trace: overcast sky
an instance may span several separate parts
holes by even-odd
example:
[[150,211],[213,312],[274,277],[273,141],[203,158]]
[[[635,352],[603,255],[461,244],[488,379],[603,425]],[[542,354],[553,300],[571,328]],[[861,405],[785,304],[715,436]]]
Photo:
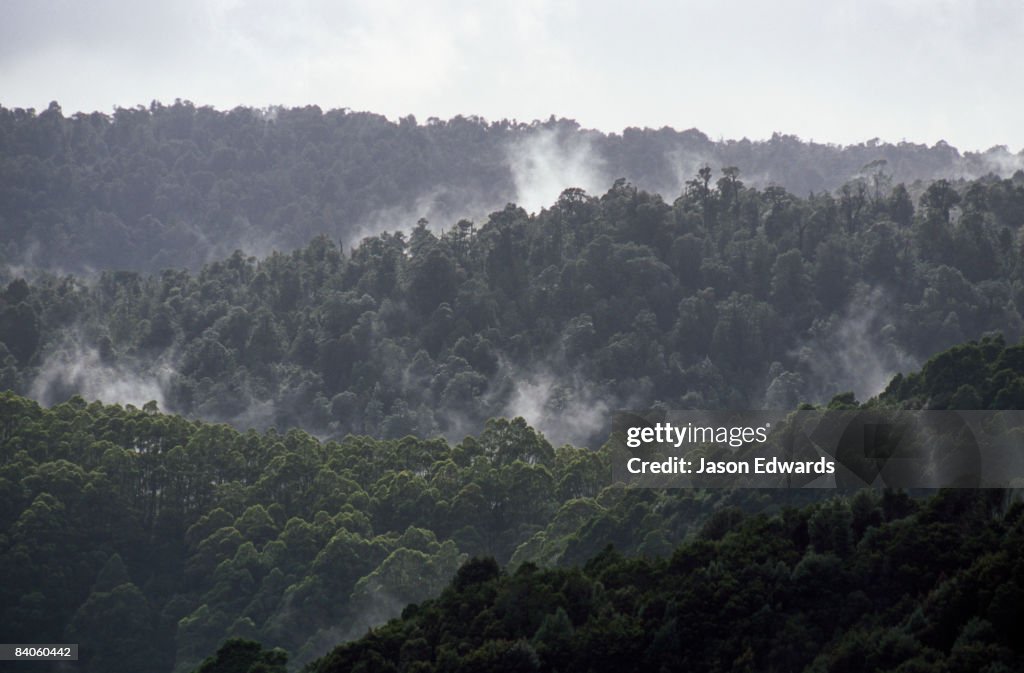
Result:
[[183,98],[216,107],[314,104],[379,112],[393,119],[411,113],[421,120],[459,114],[530,121],[555,115],[574,118],[584,126],[614,132],[629,126],[698,128],[714,138],[767,138],[776,130],[821,142],[854,143],[872,139],[934,143],[941,138],[966,151],[1004,144],[1016,153],[1024,143],[1024,0],[874,0],[643,2],[490,2],[452,0],[411,2],[319,0],[288,2],[264,0],[182,0],[164,3],[114,0],[0,0],[0,105],[41,109],[56,99],[67,114]]

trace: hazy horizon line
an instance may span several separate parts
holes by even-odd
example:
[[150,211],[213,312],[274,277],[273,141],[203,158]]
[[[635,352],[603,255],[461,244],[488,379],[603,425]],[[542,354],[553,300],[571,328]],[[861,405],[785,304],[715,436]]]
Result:
[[57,103],[64,117],[72,118],[78,115],[88,116],[97,113],[108,117],[120,110],[152,110],[153,106],[172,107],[179,104],[189,104],[198,109],[210,109],[219,113],[226,113],[240,108],[266,114],[278,110],[291,110],[317,107],[324,115],[337,112],[349,114],[370,114],[382,117],[391,124],[397,124],[411,116],[419,127],[427,127],[434,121],[447,123],[460,118],[480,122],[488,126],[505,122],[520,128],[542,127],[546,125],[567,122],[575,124],[579,132],[596,132],[608,136],[622,136],[628,131],[671,131],[677,133],[697,132],[710,142],[717,144],[743,143],[768,143],[777,138],[792,138],[806,145],[827,147],[841,150],[859,147],[899,147],[908,145],[932,149],[942,146],[950,147],[962,156],[968,154],[984,154],[1001,149],[1012,155],[1024,155],[1024,145],[1015,153],[1008,143],[998,143],[985,148],[963,148],[944,138],[939,138],[930,143],[925,140],[920,141],[903,138],[896,140],[875,136],[856,142],[846,142],[816,139],[793,132],[776,130],[768,137],[745,135],[741,137],[728,137],[724,134],[713,135],[696,126],[681,128],[668,124],[657,126],[628,126],[612,129],[586,125],[573,116],[561,116],[553,113],[546,119],[534,119],[526,121],[513,117],[492,118],[482,114],[458,113],[452,116],[424,115],[411,112],[396,115],[369,109],[359,109],[347,106],[325,107],[316,102],[301,104],[273,103],[264,105],[241,103],[231,106],[197,102],[185,97],[176,97],[172,103],[154,99],[147,104],[139,103],[132,105],[111,104],[109,111],[79,109],[69,113],[58,99],[52,99],[42,106],[8,104],[0,99],[0,107],[12,110],[32,111],[35,115],[42,113],[53,103]]

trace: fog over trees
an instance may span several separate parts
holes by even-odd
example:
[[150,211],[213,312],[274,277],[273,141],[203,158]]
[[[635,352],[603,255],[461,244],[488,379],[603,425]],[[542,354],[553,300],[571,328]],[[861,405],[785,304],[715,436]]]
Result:
[[257,258],[238,251],[195,270],[104,271],[88,276],[37,274],[11,281],[0,294],[0,384],[49,404],[77,395],[140,406],[151,400],[168,411],[260,429],[300,427],[336,439],[352,433],[388,438],[445,436],[454,441],[479,431],[491,416],[524,416],[554,442],[593,446],[606,430],[608,412],[617,408],[793,408],[801,402],[823,402],[848,389],[864,400],[878,393],[895,373],[911,369],[942,348],[995,331],[1013,343],[1022,336],[1024,175],[953,182],[939,179],[912,193],[877,164],[872,175],[802,198],[778,186],[750,188],[740,168],[698,169],[672,203],[620,179],[599,197],[571,187],[535,215],[511,204],[478,222],[462,219],[436,233],[422,220],[408,232],[383,232],[348,247],[322,234],[298,249]]
[[[890,662],[996,659],[1013,668],[1020,662],[1018,581],[1021,505],[1011,505],[1008,492],[957,489],[922,502],[898,492],[836,493],[832,490],[627,489],[611,484],[611,443],[596,450],[552,445],[522,420],[491,419],[479,434],[456,443],[412,437],[387,441],[358,436],[324,443],[300,430],[259,434],[142,409],[73,399],[48,409],[9,392],[0,395],[0,525],[5,532],[0,549],[0,622],[8,639],[81,642],[86,671],[189,671],[228,638],[254,639],[289,651],[293,663],[306,663],[392,617],[402,618],[317,662],[312,671],[339,671],[377,659],[422,661],[419,670],[509,669],[509,657],[526,656],[529,670],[589,670],[603,660],[630,671],[651,661],[683,661],[700,670],[728,670],[737,657],[772,670],[862,658]],[[876,409],[1020,408],[1024,401],[1024,346],[987,339],[956,347],[929,360],[921,371],[895,378],[872,406]],[[829,408],[857,408],[848,395],[831,400]],[[238,644],[244,657],[276,659]],[[728,635],[712,639],[707,624]]]
[[0,642],[79,642],[85,672],[444,671],[1004,671],[1021,669],[1021,505],[1012,491],[957,490],[936,493],[624,488],[611,483],[609,420],[615,409],[1011,409],[1024,409],[1024,175],[1019,154],[873,141],[841,148],[778,135],[766,141],[712,140],[698,130],[636,129],[604,135],[562,118],[528,124],[466,117],[420,120],[314,107],[219,110],[178,101],[67,117],[56,103],[41,112],[0,107],[0,577]]
[[700,167],[739,167],[748,186],[779,186],[799,197],[838,189],[851,180],[883,174],[894,183],[1010,175],[1024,167],[1024,158],[998,146],[982,153],[962,153],[941,141],[933,146],[873,141],[841,148],[777,134],[767,141],[712,140],[698,130],[629,128],[612,135],[586,129],[568,118],[528,123],[467,117],[421,120],[409,116],[393,122],[377,114],[315,107],[218,110],[178,101],[116,110],[112,115],[96,113],[65,116],[57,102],[40,111],[0,107],[0,269],[13,276],[26,267],[72,272],[118,269],[148,271],[187,267],[193,269],[239,250],[259,256],[300,247],[321,233],[350,245],[368,234],[409,229],[424,215],[439,232],[464,217],[477,220],[513,201],[533,212],[550,206],[565,188],[576,187],[602,195],[619,177],[672,203]]

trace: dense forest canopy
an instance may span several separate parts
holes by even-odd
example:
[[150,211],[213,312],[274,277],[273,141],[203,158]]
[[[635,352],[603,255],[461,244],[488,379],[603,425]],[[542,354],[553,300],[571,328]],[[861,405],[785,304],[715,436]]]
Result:
[[583,129],[572,120],[556,119],[528,124],[506,120],[490,122],[472,116],[419,123],[411,116],[392,122],[379,115],[342,109],[323,112],[318,107],[216,110],[180,102],[65,116],[56,101],[43,111],[0,108],[0,267],[31,267],[74,272],[97,269],[155,271],[186,266],[193,269],[241,249],[257,256],[301,246],[320,233],[349,243],[382,230],[408,229],[422,215],[444,227],[463,217],[477,219],[511,201],[535,211],[550,204],[565,187],[576,187],[600,194],[619,177],[672,201],[700,166],[740,166],[750,186],[780,186],[798,196],[835,190],[853,179],[875,175],[881,167],[896,183],[979,177],[991,173],[1005,178],[1024,167],[1024,159],[1002,147],[964,155],[942,141],[933,146],[873,141],[841,148],[777,134],[767,141],[713,140],[696,130],[630,128],[614,135]]
[[543,569],[528,564],[502,573],[493,559],[476,559],[464,565],[438,599],[407,607],[400,617],[303,669],[309,673],[378,672],[526,673],[537,671],[644,672],[648,671],[853,673],[863,671],[1007,673],[1024,667],[1020,625],[1024,615],[1020,585],[1024,571],[1024,505],[1008,506],[1004,491],[951,490],[919,503],[891,493],[864,491],[851,498],[837,498],[800,509],[748,516],[737,513],[726,525],[711,526],[664,558],[625,557],[609,548],[578,568]]
[[409,233],[381,233],[348,250],[323,235],[294,251],[256,259],[239,252],[194,271],[168,270],[155,274],[108,270],[90,278],[50,275],[11,280],[0,292],[0,385],[52,405],[74,395],[140,405],[154,399],[164,410],[261,429],[298,427],[339,439],[349,433],[389,438],[446,436],[453,441],[478,432],[491,416],[525,417],[556,444],[593,445],[614,408],[793,408],[802,401],[823,402],[848,389],[864,399],[879,392],[894,373],[908,370],[943,348],[996,330],[1015,342],[1024,331],[1024,266],[1021,262],[1024,178],[931,183],[916,199],[883,173],[802,199],[779,187],[748,188],[737,168],[699,170],[672,204],[621,179],[599,198],[571,188],[537,215],[510,204],[478,224],[464,219],[437,235],[422,221]]
[[1021,506],[1000,490],[937,493],[629,489],[612,484],[607,424],[614,408],[692,409],[799,408],[1024,409],[1024,158],[1001,147],[966,155],[947,145],[868,143],[840,148],[777,135],[766,141],[713,141],[698,131],[635,129],[605,135],[564,119],[530,123],[465,118],[417,120],[317,107],[217,110],[178,102],[66,117],[56,102],[43,112],[0,107],[0,570],[0,642],[80,642],[83,672],[219,673],[372,671],[765,670],[1009,671],[1021,669]]
[[[292,664],[301,664],[441,591],[457,571],[455,592],[482,582],[498,582],[463,608],[461,626],[425,632],[413,656],[434,665],[454,656],[468,671],[526,638],[547,667],[563,668],[599,640],[640,657],[703,657],[717,646],[658,653],[653,642],[677,642],[670,629],[695,628],[711,619],[705,609],[725,610],[712,618],[743,644],[730,659],[704,658],[705,670],[717,670],[741,656],[788,670],[822,652],[839,657],[846,647],[865,648],[878,628],[907,622],[906,656],[942,657],[964,629],[1004,661],[1018,655],[1004,635],[1020,603],[996,582],[976,605],[955,591],[975,592],[976,574],[990,567],[1001,579],[1011,576],[1019,533],[1016,516],[991,518],[996,502],[982,495],[946,496],[921,507],[902,494],[863,494],[789,511],[832,494],[824,491],[626,489],[610,486],[609,446],[594,450],[552,445],[522,420],[492,419],[481,433],[453,445],[443,440],[347,438],[324,443],[299,430],[258,434],[139,408],[71,400],[48,409],[10,393],[1,393],[0,409],[0,623],[6,640],[81,643],[83,672],[190,671],[227,638],[253,639],[290,652]],[[920,372],[896,378],[872,407],[949,408],[971,398],[981,409],[1020,408],[1024,400],[1024,347],[993,338],[961,345],[929,360]],[[337,670],[339,657],[399,656],[395,639],[438,623],[436,610],[456,609],[450,589],[418,618],[415,607],[404,611],[409,618],[319,663],[317,671]],[[537,566],[581,566],[607,546],[648,560],[625,561],[608,553],[581,569],[533,575]],[[278,655],[234,645],[224,656],[274,662]],[[483,577],[460,567],[469,556],[495,559]],[[546,620],[568,640],[556,647],[535,635]],[[627,572],[614,582],[594,569],[614,567]],[[847,394],[831,401],[833,409],[855,406]],[[646,634],[635,643],[621,640],[639,628]],[[498,562],[512,571],[498,581]],[[761,638],[746,640],[769,622]]]
[[258,434],[161,414],[154,409],[87,404],[78,397],[49,409],[5,392],[0,398],[0,572],[6,578],[0,591],[0,617],[5,641],[80,642],[88,656],[82,670],[106,673],[145,671],[188,671],[227,637],[251,637],[288,650],[299,663],[321,654],[340,639],[350,638],[441,590],[468,555],[489,555],[504,562],[568,562],[586,558],[613,541],[623,549],[659,554],[683,538],[719,506],[762,507],[761,500],[746,493],[693,493],[667,500],[652,493],[610,489],[606,453],[564,446],[556,449],[520,419],[489,421],[484,431],[457,444],[411,437],[383,442],[360,436],[324,443],[299,430]]

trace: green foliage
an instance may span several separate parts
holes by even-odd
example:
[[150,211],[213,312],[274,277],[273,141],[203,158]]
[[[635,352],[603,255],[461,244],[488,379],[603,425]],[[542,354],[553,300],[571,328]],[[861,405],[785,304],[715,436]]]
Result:
[[[618,175],[641,184],[684,190],[693,205],[681,218],[707,228],[722,219],[756,215],[757,207],[745,196],[737,167],[799,194],[837,189],[869,168],[875,171],[846,191],[841,206],[846,226],[857,226],[877,200],[894,221],[906,226],[912,204],[905,189],[886,199],[885,189],[892,180],[909,182],[955,173],[985,174],[993,163],[1011,159],[1004,149],[962,156],[941,142],[935,146],[869,143],[840,148],[777,135],[764,142],[715,142],[696,130],[630,129],[611,135],[583,129],[573,120],[557,119],[529,124],[461,116],[419,124],[411,116],[392,123],[381,115],[344,109],[323,111],[317,107],[216,110],[178,99],[168,106],[161,103],[65,117],[57,103],[44,110],[0,108],[0,262],[70,270],[127,268],[149,272],[182,264],[194,267],[241,246],[292,248],[326,232],[339,232],[347,241],[382,221],[391,228],[412,226],[428,204],[435,218],[454,218],[483,204],[497,207],[515,198],[517,178],[509,148],[526,154],[539,138],[565,147],[585,143],[592,163],[604,166],[609,184]],[[474,233],[469,222],[450,252],[430,251],[421,258],[431,282],[415,284],[415,295],[428,303],[452,296],[454,261],[464,254],[464,239]],[[620,232],[632,225],[643,245],[666,249],[673,241],[661,205],[647,203],[612,211]],[[580,248],[580,224],[588,219],[588,205],[571,192],[545,255],[557,255],[561,247]],[[530,276],[522,259],[510,254],[517,244],[515,234],[504,237],[508,247],[486,258],[495,271],[495,285],[509,293]],[[765,222],[772,238],[789,233],[792,204],[783,196],[774,198]],[[678,174],[679,156],[701,156],[726,169],[716,182],[708,165],[682,186]],[[305,292],[299,277],[274,278],[280,285],[274,299],[281,307],[293,304]],[[940,219],[955,202],[956,191],[931,189],[927,206]],[[397,281],[393,268],[382,267],[366,288],[387,296]],[[1000,212],[1014,209],[1013,191],[971,203],[992,202]],[[167,336],[166,323],[151,322],[153,345]],[[252,278],[256,291],[268,291],[266,279]],[[387,222],[388,213],[408,221]],[[621,220],[636,214],[635,224]]]
[[385,441],[350,436],[343,441],[322,443],[302,432],[245,432],[130,407],[87,405],[77,398],[48,410],[10,393],[0,393],[0,496],[0,569],[7,579],[0,591],[1,636],[11,641],[76,639],[83,646],[83,670],[188,670],[228,637],[256,638],[296,653],[300,662],[324,651],[323,634],[346,630],[356,633],[441,590],[468,554],[495,554],[506,562],[521,543],[545,526],[562,504],[556,484],[581,471],[604,475],[603,455],[567,447],[557,450],[521,419],[492,421],[483,434],[453,447],[442,440],[406,439]]
[[884,405],[897,404],[908,408],[977,410],[1024,409],[1024,345],[1007,346],[1001,335],[966,343],[947,350],[929,359],[920,371],[895,377],[877,400]]
[[129,582],[121,584],[107,591],[101,590],[98,579],[97,587],[77,609],[67,628],[68,641],[79,643],[81,647],[80,659],[87,670],[129,673],[148,668],[154,653],[154,632],[151,610],[144,595],[136,585]]
[[[592,439],[606,408],[623,400],[674,407],[737,408],[773,400],[786,407],[847,385],[835,368],[877,352],[901,364],[991,330],[1003,332],[937,354],[919,373],[897,377],[873,404],[931,408],[1024,408],[1024,346],[1008,346],[1023,333],[1020,251],[1024,188],[1021,177],[891,187],[883,173],[846,184],[822,176],[793,190],[745,187],[736,164],[757,174],[763,148],[779,162],[813,149],[787,137],[717,149],[727,160],[720,179],[704,166],[671,204],[620,179],[600,198],[572,188],[536,215],[511,204],[477,224],[371,236],[345,253],[331,238],[386,205],[413,208],[418,196],[454,180],[498,203],[512,183],[502,158],[484,151],[537,128],[461,118],[419,126],[348,111],[276,110],[276,120],[244,108],[224,114],[182,103],[66,119],[48,110],[60,133],[39,142],[40,114],[0,109],[0,262],[18,261],[38,246],[42,266],[130,266],[89,280],[45,274],[9,282],[0,294],[0,387],[64,402],[47,410],[13,392],[0,395],[0,641],[79,641],[84,671],[284,671],[286,647],[300,666],[402,611],[403,616],[328,654],[311,671],[641,670],[1016,670],[1021,668],[1020,512],[976,493],[944,493],[925,503],[891,491],[818,502],[818,493],[624,491],[608,488],[608,455],[557,443]],[[181,416],[87,401],[74,393],[109,394],[103,381],[139,380]],[[228,250],[254,232],[294,251],[257,258]],[[655,132],[631,130],[615,140],[627,155]],[[547,436],[514,417],[522,408],[553,430]],[[699,133],[674,134],[683,145],[712,148]],[[857,408],[852,392],[833,397],[831,408]],[[229,419],[258,433],[190,419]],[[456,168],[431,153],[471,157]],[[844,158],[884,150],[852,147]],[[185,262],[192,271],[152,271]],[[410,155],[407,135],[425,141]]]
[[[241,427],[300,427],[338,440],[350,433],[396,439],[408,435],[460,437],[479,430],[488,419],[528,411],[554,444],[598,442],[593,415],[603,408],[661,403],[670,408],[749,408],[770,404],[788,407],[868,383],[972,336],[998,330],[1011,344],[1024,334],[1021,304],[1024,275],[1015,241],[1024,204],[1024,185],[1019,178],[931,186],[906,227],[894,219],[891,201],[910,199],[905,188],[875,195],[860,182],[837,194],[819,193],[801,199],[775,186],[762,191],[744,186],[735,168],[717,185],[701,180],[671,205],[621,180],[599,199],[570,189],[551,207],[531,216],[515,205],[493,213],[480,227],[463,222],[437,235],[421,223],[409,235],[382,233],[345,252],[323,235],[294,251],[257,259],[238,252],[195,271],[102,272],[95,283],[48,275],[12,281],[0,300],[0,380],[52,404],[76,394],[162,397],[162,407],[192,417],[226,419]],[[969,377],[948,391],[960,406],[991,402]],[[1024,388],[1005,385],[1000,405],[1024,403]],[[500,451],[501,436],[516,430],[495,427],[487,451]],[[113,387],[103,382],[127,380],[135,386]]]
[[[870,495],[856,495],[856,507],[840,497],[799,510],[739,517],[728,531],[714,540],[695,539],[680,546],[671,560],[629,558],[607,550],[581,569],[525,569],[513,574],[500,574],[494,561],[475,559],[461,568],[449,589],[361,639],[344,645],[305,669],[311,673],[332,673],[372,666],[374,670],[469,671],[485,670],[564,671],[735,671],[990,670],[1018,670],[1024,663],[1024,645],[1008,625],[1019,619],[1020,575],[1014,571],[1024,550],[1019,505],[991,516],[986,492],[947,492],[923,501],[921,509],[883,522],[873,517],[859,543],[850,528],[851,519],[863,522]],[[964,532],[957,542],[942,543],[941,553],[924,541],[943,539],[950,527]],[[811,537],[795,535],[797,521],[809,522]],[[943,518],[930,517],[928,511],[943,510]]]
[[[564,446],[556,449],[520,418],[490,420],[481,435],[452,446],[443,440],[348,438],[323,443],[300,431],[244,432],[144,409],[83,403],[80,397],[48,409],[10,393],[0,393],[0,497],[0,570],[8,580],[0,588],[0,638],[11,641],[76,639],[83,647],[83,670],[190,671],[228,638],[244,638],[287,649],[300,664],[322,654],[343,632],[353,637],[399,613],[404,605],[434,597],[454,575],[457,588],[486,596],[500,576],[498,563],[513,560],[526,576],[533,565],[581,562],[613,541],[622,550],[657,557],[694,532],[713,511],[763,510],[766,503],[753,492],[675,493],[610,489],[607,453]],[[545,649],[545,636],[528,647],[514,639],[503,649],[478,653],[482,660],[528,662],[556,655]],[[589,594],[578,586],[564,609],[575,625]],[[519,640],[546,633],[539,618]],[[565,624],[550,624],[554,639]],[[484,559],[461,565],[471,554]]]

